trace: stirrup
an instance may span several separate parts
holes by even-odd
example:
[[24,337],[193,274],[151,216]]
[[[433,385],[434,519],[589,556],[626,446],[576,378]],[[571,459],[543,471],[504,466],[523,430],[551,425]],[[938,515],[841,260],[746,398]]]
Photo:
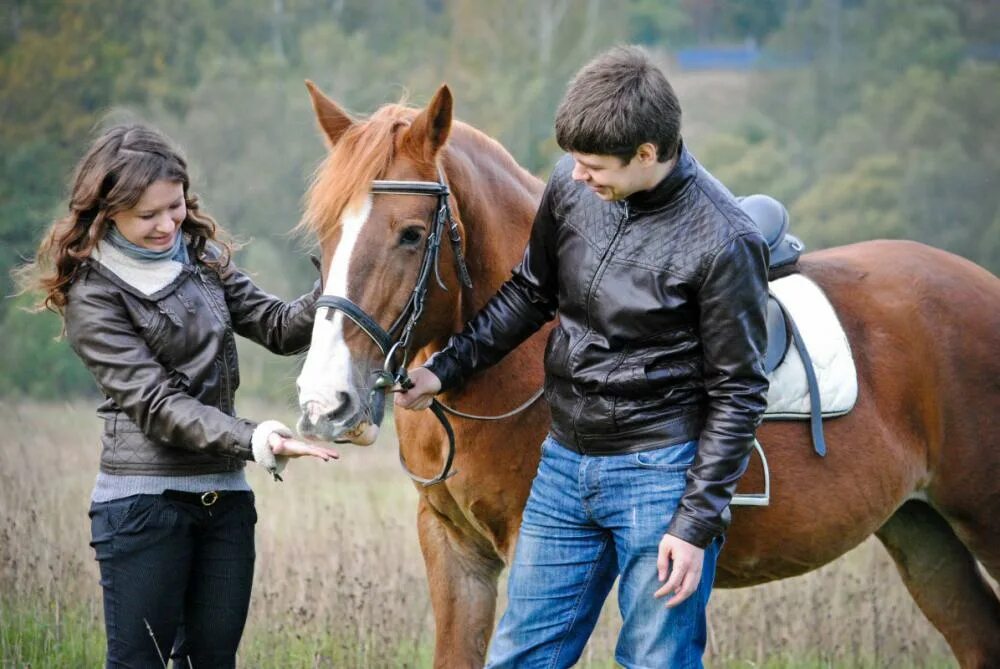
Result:
[[764,491],[760,493],[734,494],[730,504],[732,506],[768,506],[770,501],[770,484],[769,469],[766,457],[759,442],[756,438],[754,441],[754,447],[760,457],[763,466],[764,480]]

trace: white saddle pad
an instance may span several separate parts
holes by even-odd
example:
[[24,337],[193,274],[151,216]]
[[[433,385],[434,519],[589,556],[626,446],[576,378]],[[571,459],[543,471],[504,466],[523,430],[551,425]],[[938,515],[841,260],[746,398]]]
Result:
[[[854,408],[858,393],[857,374],[847,337],[830,303],[820,288],[811,280],[800,274],[793,274],[770,282],[770,289],[786,308],[797,326],[812,360],[818,384],[823,416],[840,416]],[[765,419],[807,419],[810,415],[810,403],[805,372],[801,358],[793,343],[780,365],[769,375],[770,385]]]

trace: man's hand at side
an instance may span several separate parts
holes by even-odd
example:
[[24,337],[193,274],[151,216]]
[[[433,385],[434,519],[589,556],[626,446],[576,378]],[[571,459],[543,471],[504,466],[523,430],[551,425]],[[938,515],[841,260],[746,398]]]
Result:
[[423,367],[418,367],[408,372],[413,385],[408,391],[397,390],[394,402],[397,407],[410,410],[421,410],[426,409],[430,406],[435,394],[441,391],[441,382],[435,374]]
[[653,595],[658,598],[674,593],[666,602],[666,608],[673,608],[684,601],[697,590],[702,574],[704,555],[704,549],[698,547],[670,534],[665,534],[660,541],[657,564],[659,582],[667,581]]

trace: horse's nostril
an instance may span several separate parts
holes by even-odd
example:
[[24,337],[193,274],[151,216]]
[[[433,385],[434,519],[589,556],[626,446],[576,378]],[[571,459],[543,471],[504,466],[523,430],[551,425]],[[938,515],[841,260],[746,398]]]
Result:
[[347,392],[339,391],[335,393],[335,398],[337,402],[337,406],[327,413],[327,419],[335,423],[341,423],[345,422],[353,416],[355,412],[356,401],[353,394]]
[[316,426],[319,420],[323,415],[317,403],[309,401],[300,405],[301,415],[299,420],[300,428],[310,429]]

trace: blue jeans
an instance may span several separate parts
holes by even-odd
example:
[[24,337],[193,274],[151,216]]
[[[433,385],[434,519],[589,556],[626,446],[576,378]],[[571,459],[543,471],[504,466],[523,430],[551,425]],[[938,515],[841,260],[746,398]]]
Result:
[[169,498],[169,491],[163,495],[142,494],[90,505],[92,542],[100,568],[107,639],[107,668],[140,668],[163,667],[163,661],[172,656],[176,667],[225,668],[235,667],[235,656],[247,616],[255,557],[254,542],[255,509],[252,492],[223,492],[216,503],[204,507],[192,493],[180,493],[188,499]]
[[652,594],[661,586],[657,572],[658,547],[686,487],[686,473],[698,449],[695,441],[633,454],[606,456],[582,456],[558,444],[550,435],[543,444],[541,461],[524,512],[508,586],[508,606],[499,624],[489,651],[488,668],[544,668],[569,667],[578,660],[616,577],[620,576],[618,599],[623,622],[614,657],[627,668],[649,667],[677,669],[700,667],[707,636],[705,610],[710,595],[721,538],[705,549],[703,572],[698,589],[682,604],[670,610]]

